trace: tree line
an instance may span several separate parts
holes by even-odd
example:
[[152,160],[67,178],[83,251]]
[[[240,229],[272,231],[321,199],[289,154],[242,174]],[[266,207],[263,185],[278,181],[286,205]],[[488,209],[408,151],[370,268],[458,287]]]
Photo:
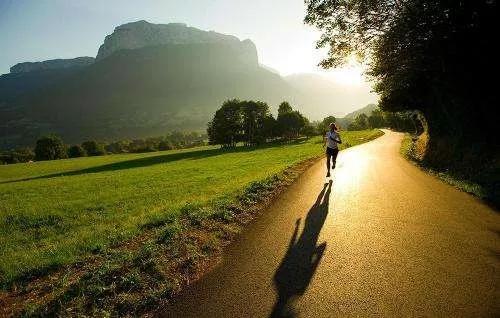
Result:
[[298,137],[302,135],[311,136],[315,134],[314,128],[307,118],[298,111],[293,109],[291,105],[285,101],[280,104],[278,108],[278,114],[276,118],[271,114],[267,103],[259,101],[243,101],[236,99],[232,99],[224,102],[220,108],[215,113],[212,120],[208,124],[207,132],[210,144],[219,144],[224,148],[230,148],[235,147],[238,143],[242,143],[247,146],[256,145],[264,143],[271,140],[280,139],[290,140]]
[[362,114],[357,115],[354,119],[348,126],[348,130],[359,130],[379,128],[385,127],[394,130],[415,133],[422,130],[420,123],[416,118],[414,114],[407,112],[384,112],[379,109],[374,109],[370,115]]
[[59,136],[52,134],[37,139],[35,148],[28,147],[0,153],[0,164],[7,164],[24,162],[93,156],[100,156],[109,154],[150,152],[193,147],[203,145],[207,137],[209,144],[217,144],[225,148],[233,148],[239,143],[249,146],[259,145],[271,141],[289,141],[303,136],[308,137],[324,134],[329,128],[329,124],[333,122],[347,127],[340,127],[349,130],[361,130],[385,127],[400,131],[408,131],[413,132],[419,129],[411,113],[400,113],[384,112],[378,109],[374,110],[369,115],[360,114],[351,120],[329,116],[320,121],[312,122],[284,100],[278,107],[278,112],[276,118],[271,114],[269,104],[259,101],[243,101],[236,99],[226,100],[215,113],[207,128],[207,136],[194,132],[189,133],[173,132],[161,137],[154,137],[143,139],[123,140],[107,143],[90,140],[80,144],[66,145]]
[[186,148],[200,146],[205,144],[206,136],[196,132],[187,133],[174,131],[164,136],[147,138],[143,139],[121,140],[108,143],[91,140],[85,141],[80,144],[69,145],[65,144],[61,137],[54,134],[49,134],[38,139],[34,148],[26,147],[0,153],[0,164],[9,164],[33,161],[51,160],[91,156],[100,156],[110,154],[150,152]]
[[498,155],[497,126],[497,116],[493,115],[500,104],[496,76],[499,62],[495,41],[498,31],[499,11],[497,0],[419,0],[405,1],[383,0],[376,1],[354,0],[347,1],[325,0],[306,0],[307,11],[306,22],[319,28],[323,34],[317,46],[328,48],[328,57],[320,63],[326,68],[342,65],[354,55],[368,61],[368,72],[375,82],[375,91],[381,96],[379,105],[383,111],[418,111],[429,138],[423,160],[433,166],[448,169],[452,160],[467,169],[476,166],[471,176],[481,172],[483,165],[475,165],[488,157],[493,165]]

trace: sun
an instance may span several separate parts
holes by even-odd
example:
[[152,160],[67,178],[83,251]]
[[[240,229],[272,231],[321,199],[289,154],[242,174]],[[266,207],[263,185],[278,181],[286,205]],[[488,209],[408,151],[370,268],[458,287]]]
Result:
[[366,83],[366,79],[363,74],[363,69],[362,65],[353,58],[349,58],[349,59],[346,65],[342,67],[332,69],[327,71],[326,75],[339,84],[344,85],[354,86],[358,86],[362,85]]
[[347,85],[360,85],[364,83],[364,79],[361,67],[344,67],[340,68],[332,69],[330,77],[336,82],[340,84]]

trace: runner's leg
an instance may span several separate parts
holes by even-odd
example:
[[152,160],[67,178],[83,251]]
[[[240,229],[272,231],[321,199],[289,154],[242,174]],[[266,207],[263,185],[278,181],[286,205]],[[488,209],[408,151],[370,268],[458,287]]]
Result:
[[327,146],[326,151],[327,161],[326,165],[327,169],[327,174],[331,173],[330,172],[331,153],[329,148]]
[[332,170],[335,169],[336,165],[336,161],[339,150],[337,149],[333,149],[332,156],[331,154],[332,160]]

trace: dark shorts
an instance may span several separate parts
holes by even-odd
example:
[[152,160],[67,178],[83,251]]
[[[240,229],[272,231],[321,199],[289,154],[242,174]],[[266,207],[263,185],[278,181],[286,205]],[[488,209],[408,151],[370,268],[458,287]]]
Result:
[[326,154],[330,156],[336,156],[338,154],[339,150],[336,148],[334,148],[326,147]]

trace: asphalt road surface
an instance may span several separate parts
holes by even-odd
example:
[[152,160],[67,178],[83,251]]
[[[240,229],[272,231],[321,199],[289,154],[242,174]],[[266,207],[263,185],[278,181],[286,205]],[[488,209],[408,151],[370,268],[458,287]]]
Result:
[[402,134],[387,131],[385,135],[371,142],[340,152],[332,182],[326,183],[324,159],[311,167],[261,215],[257,218],[227,250],[221,264],[212,272],[183,292],[172,305],[161,309],[161,315],[168,317],[303,317],[376,316],[479,317],[500,316],[500,214],[470,195],[463,193],[418,169],[400,156],[399,150]]

